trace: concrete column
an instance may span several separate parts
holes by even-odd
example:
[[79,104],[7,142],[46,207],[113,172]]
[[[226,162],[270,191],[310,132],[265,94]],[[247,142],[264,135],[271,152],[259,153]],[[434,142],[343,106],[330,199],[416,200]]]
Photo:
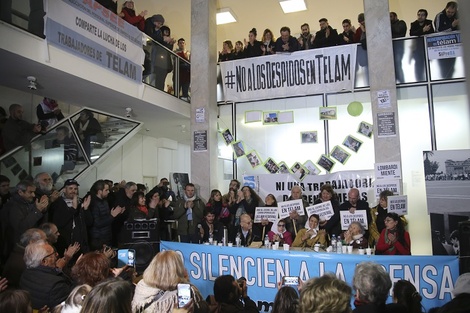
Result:
[[[464,63],[466,76],[468,76],[470,72],[470,59],[467,57],[470,56],[470,31],[464,31],[470,29],[470,3],[467,1],[459,1],[459,8],[460,28],[462,37],[464,52]],[[470,79],[466,79],[467,99],[470,92]]]
[[[191,119],[190,123],[191,139],[191,172],[190,176],[191,182],[199,186],[201,198],[208,199],[212,188],[217,185],[217,129],[216,72],[217,52],[216,45],[217,41],[216,30],[216,0],[191,0]],[[197,149],[203,151],[195,151]]]
[[[376,163],[401,161],[397,103],[397,96],[391,33],[389,13],[389,0],[364,0],[368,63],[370,88],[374,129],[379,131],[374,132],[375,158]],[[380,127],[384,127],[385,119],[393,116],[393,120],[387,120],[394,123],[394,135],[387,137],[379,137]],[[389,93],[388,105],[379,105],[379,100],[385,100],[378,95],[381,91],[385,91]]]

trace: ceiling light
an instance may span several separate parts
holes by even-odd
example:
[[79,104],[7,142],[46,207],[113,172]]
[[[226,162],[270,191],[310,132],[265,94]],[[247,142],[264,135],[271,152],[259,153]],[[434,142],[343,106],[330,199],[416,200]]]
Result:
[[279,0],[279,2],[284,13],[290,13],[302,11],[305,11],[307,8],[304,0]]
[[226,24],[230,23],[237,22],[236,18],[234,14],[231,10],[230,8],[224,8],[217,10],[216,19],[216,24],[219,25]]

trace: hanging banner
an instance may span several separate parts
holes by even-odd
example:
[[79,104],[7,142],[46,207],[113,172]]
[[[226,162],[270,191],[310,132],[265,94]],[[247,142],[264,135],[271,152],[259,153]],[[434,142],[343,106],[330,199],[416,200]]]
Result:
[[431,60],[435,59],[454,58],[458,57],[463,56],[463,52],[460,32],[444,32],[437,35],[430,35],[425,37],[427,45],[428,53],[428,59]]
[[[310,249],[305,251],[289,250],[291,251],[199,245],[161,241],[161,250],[174,250],[181,254],[191,282],[200,290],[204,298],[210,294],[214,294],[213,287],[215,279],[222,275],[231,275],[237,278],[243,277],[247,278],[248,295],[257,305],[260,312],[270,312],[277,290],[277,282],[281,281],[283,276],[298,276],[304,281],[330,272],[351,285],[355,267],[360,262],[371,261],[381,264],[389,274],[393,283],[401,279],[409,280],[414,284],[423,299],[422,303],[426,310],[443,305],[451,299],[451,291],[459,274],[459,264],[457,256],[384,256],[351,254],[317,253]],[[387,302],[392,302],[391,296]]]
[[311,206],[319,195],[321,186],[325,184],[330,184],[336,193],[340,203],[344,202],[347,197],[348,191],[352,188],[357,188],[360,193],[360,200],[369,201],[370,206],[375,204],[374,191],[373,183],[374,183],[374,170],[360,170],[358,171],[351,171],[339,172],[322,175],[307,175],[301,183],[291,174],[274,174],[244,175],[242,183],[245,186],[249,186],[257,192],[259,196],[263,199],[269,194],[273,194],[276,198],[278,202],[287,201],[290,195],[290,191],[294,185],[300,185],[303,197]]
[[104,8],[97,2],[93,0],[82,1],[66,0],[48,0],[46,7],[45,29],[47,42],[59,48],[110,70],[137,83],[142,83],[142,66],[145,54],[142,48],[143,33],[135,27],[129,24],[112,12]]
[[220,62],[221,71],[223,78],[225,101],[232,101],[237,102],[314,94],[340,92],[353,90],[354,86],[357,45],[347,45],[301,51],[289,54],[285,53],[233,61]]

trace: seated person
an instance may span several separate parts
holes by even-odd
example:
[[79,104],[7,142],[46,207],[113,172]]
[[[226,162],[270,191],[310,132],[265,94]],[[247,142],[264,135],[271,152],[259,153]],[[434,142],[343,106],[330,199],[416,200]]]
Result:
[[286,223],[284,219],[282,219],[278,221],[277,226],[277,232],[271,231],[268,232],[269,241],[272,242],[279,242],[279,245],[287,244],[291,246],[293,241],[291,233],[286,230]]
[[37,242],[28,245],[25,250],[24,259],[27,268],[22,274],[20,282],[20,288],[29,292],[31,296],[32,304],[33,309],[39,310],[46,305],[51,309],[66,299],[72,289],[72,283],[61,271],[56,268],[57,253],[50,244],[42,242]]
[[261,237],[258,229],[253,227],[252,219],[249,214],[244,213],[240,217],[240,225],[236,226],[231,232],[230,241],[236,245],[236,239],[238,234],[241,240],[240,244],[245,247],[249,246],[256,241],[261,242]]
[[385,220],[385,228],[382,232],[379,239],[377,244],[375,254],[391,255],[411,255],[411,245],[409,233],[405,230],[403,224],[399,215],[395,213],[387,213]]
[[362,249],[367,248],[368,246],[368,241],[365,236],[365,230],[361,223],[354,221],[349,225],[348,230],[344,232],[340,235],[340,239],[344,241],[346,245],[353,246],[353,248]]
[[316,214],[312,214],[309,218],[307,228],[301,229],[297,235],[292,245],[294,247],[307,247],[305,246],[313,247],[317,242],[321,245],[325,246],[327,242],[326,237],[326,230],[318,230],[319,222],[320,217]]
[[209,238],[212,236],[213,241],[222,242],[224,234],[223,229],[224,225],[215,219],[215,213],[211,210],[206,208],[204,212],[204,217],[200,224],[197,225],[196,228],[193,242],[195,243],[200,242],[198,243],[210,242]]
[[247,294],[247,290],[246,279],[242,278],[236,281],[234,277],[230,275],[224,275],[217,278],[214,283],[214,299],[216,303],[211,303],[211,305],[216,305],[218,309],[218,312],[232,312],[251,313],[249,312],[257,313],[259,312],[256,304]]

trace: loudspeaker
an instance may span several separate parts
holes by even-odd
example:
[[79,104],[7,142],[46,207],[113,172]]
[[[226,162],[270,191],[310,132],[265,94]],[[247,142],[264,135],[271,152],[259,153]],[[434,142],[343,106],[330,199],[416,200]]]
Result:
[[159,230],[158,223],[155,219],[155,221],[139,221],[125,222],[121,233],[119,243],[127,243],[132,242],[136,240],[140,240],[140,241],[144,240],[152,242],[160,242],[159,234]]
[[460,263],[460,274],[470,272],[470,221],[465,221],[463,222],[459,222],[459,243],[460,251],[459,249]]
[[135,249],[136,265],[136,269],[137,273],[141,274],[149,264],[153,258],[159,251],[159,242],[160,244],[158,221],[156,220],[149,221],[139,221],[125,222],[121,234],[119,242],[120,242],[119,248],[124,249]]
[[149,242],[144,240],[142,241],[138,241],[127,243],[122,244],[120,248],[123,249],[131,249],[135,250],[135,264],[136,270],[138,274],[142,274],[147,267],[150,263],[155,255],[160,251],[160,242]]

